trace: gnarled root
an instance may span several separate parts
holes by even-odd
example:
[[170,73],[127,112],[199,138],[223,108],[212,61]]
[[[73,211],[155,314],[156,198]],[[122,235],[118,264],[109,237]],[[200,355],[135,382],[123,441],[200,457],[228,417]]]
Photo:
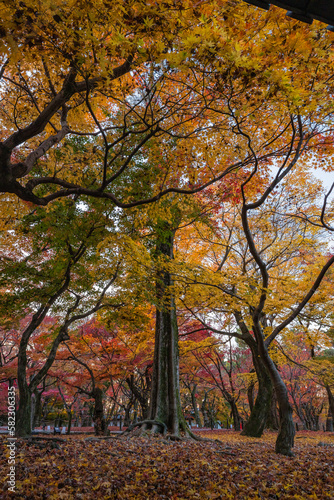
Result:
[[148,430],[150,426],[154,432],[157,432],[156,429],[158,426],[161,430],[160,434],[166,435],[167,433],[167,428],[166,424],[158,420],[145,420],[132,424],[124,431],[119,435],[123,435],[130,432],[134,431],[134,429],[138,427],[141,428],[141,432]]

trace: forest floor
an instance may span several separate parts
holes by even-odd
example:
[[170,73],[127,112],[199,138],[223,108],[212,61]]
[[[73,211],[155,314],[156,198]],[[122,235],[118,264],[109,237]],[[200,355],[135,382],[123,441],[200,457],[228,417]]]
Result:
[[191,440],[171,441],[163,437],[124,437],[101,440],[85,436],[62,436],[62,441],[39,441],[30,444],[25,440],[18,440],[15,460],[16,494],[9,493],[7,483],[9,470],[7,441],[6,436],[0,436],[0,443],[7,451],[0,453],[0,468],[3,472],[0,482],[0,498],[39,499],[55,500],[66,499],[165,500],[200,499],[244,500],[253,499],[293,499],[297,500],[318,499],[334,499],[334,433],[313,432],[303,431],[297,433],[294,448],[295,457],[289,458],[275,454],[274,449],[276,433],[266,432],[262,438],[247,438],[234,431],[216,431],[202,433],[204,437],[218,440],[201,442]]

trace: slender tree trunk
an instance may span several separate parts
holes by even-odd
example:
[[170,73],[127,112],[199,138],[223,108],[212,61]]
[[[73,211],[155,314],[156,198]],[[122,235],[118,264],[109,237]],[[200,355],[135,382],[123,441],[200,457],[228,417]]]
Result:
[[270,407],[266,424],[266,428],[277,431],[279,428],[279,413],[277,409],[277,400],[275,391],[274,391],[272,387],[272,395]]
[[72,418],[72,411],[71,409],[67,412],[68,414],[68,422],[67,431],[67,435],[70,435],[71,430]]
[[138,419],[138,401],[139,400],[135,399],[134,406],[134,412],[133,416],[132,423],[137,423]]
[[132,397],[131,398],[126,407],[125,406],[124,423],[124,427],[129,427],[129,426],[131,423],[130,413],[132,406],[133,408],[134,403]]
[[136,386],[133,375],[132,375],[126,379],[126,381],[135,399],[136,413],[137,415],[138,411],[138,407],[137,403],[139,402],[141,409],[143,420],[147,419],[148,417],[148,411],[149,407],[148,402],[148,395],[146,391],[140,391]]
[[197,386],[196,384],[190,392],[191,392],[192,407],[193,406],[194,413],[196,424],[200,427],[202,426],[199,413],[196,397],[195,398]]
[[272,382],[267,369],[259,355],[258,350],[256,345],[249,345],[252,353],[253,364],[257,375],[258,383],[258,391],[256,399],[252,409],[251,410],[251,414],[243,429],[242,434],[247,436],[256,437],[261,437],[266,426],[271,404],[273,388]]
[[208,407],[207,400],[208,392],[205,392],[201,407],[201,412],[203,416],[203,427],[206,428],[210,426],[210,422],[208,414]]
[[39,371],[30,382],[29,386],[27,382],[27,348],[29,340],[32,334],[41,323],[45,316],[48,308],[42,306],[39,310],[33,317],[33,319],[22,335],[19,347],[17,376],[19,393],[19,404],[16,427],[16,435],[20,437],[24,437],[31,434],[32,425],[31,396],[37,389],[39,383],[43,380],[54,361],[59,343],[68,337],[63,325],[60,332],[53,342],[50,352],[46,361]]
[[106,424],[104,416],[103,405],[103,393],[101,388],[97,387],[94,389],[93,396],[95,405],[94,406],[94,411],[93,416],[95,435],[100,436],[104,435],[106,431]]
[[334,410],[334,397],[329,386],[327,384],[326,386],[326,390],[328,397],[329,407],[326,422],[326,431],[333,432],[333,428]]
[[267,352],[266,348],[264,348],[261,354],[262,359],[264,362],[270,375],[275,391],[279,408],[279,416],[280,420],[279,425],[279,431],[275,447],[275,452],[287,456],[293,456],[292,449],[294,445],[295,428],[292,416],[293,410],[291,404],[290,406],[288,391],[274,363]]
[[19,393],[19,405],[17,413],[16,428],[16,436],[23,437],[31,435],[31,395],[29,387],[27,383],[26,376],[26,367],[27,363],[26,352],[26,343],[21,342],[18,357],[18,366],[17,377]]
[[241,421],[238,409],[236,403],[234,399],[228,400],[231,407],[231,414],[232,412],[234,430],[237,431],[241,430],[240,429],[240,425]]

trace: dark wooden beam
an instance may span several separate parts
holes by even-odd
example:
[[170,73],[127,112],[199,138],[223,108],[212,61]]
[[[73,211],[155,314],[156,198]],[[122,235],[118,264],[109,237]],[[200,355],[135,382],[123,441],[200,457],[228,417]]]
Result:
[[311,24],[314,19],[321,21],[329,25],[329,29],[333,29],[334,23],[334,0],[290,0],[286,1],[276,0],[271,0],[267,2],[263,0],[244,0],[248,3],[264,9],[269,9],[271,3],[286,10],[289,16],[307,23]]

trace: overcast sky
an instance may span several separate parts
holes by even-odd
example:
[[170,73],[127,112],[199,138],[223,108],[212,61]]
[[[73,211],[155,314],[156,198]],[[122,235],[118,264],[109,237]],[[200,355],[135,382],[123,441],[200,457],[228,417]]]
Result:
[[313,173],[315,176],[316,177],[322,181],[325,187],[330,188],[332,184],[334,181],[334,172],[324,172],[323,170],[319,169],[313,169]]

